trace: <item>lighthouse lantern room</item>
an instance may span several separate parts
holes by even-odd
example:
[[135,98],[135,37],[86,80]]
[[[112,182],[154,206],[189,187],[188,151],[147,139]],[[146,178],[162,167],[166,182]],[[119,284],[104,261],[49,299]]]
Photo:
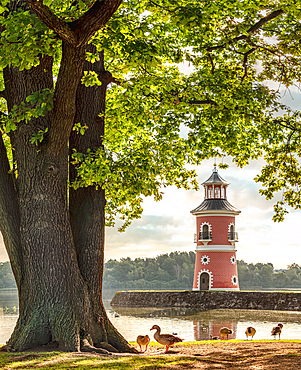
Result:
[[230,204],[227,199],[227,188],[229,184],[218,173],[216,166],[215,164],[213,171],[208,180],[202,183],[205,190],[205,195],[204,200],[198,207],[190,212],[196,216],[196,228],[197,232],[195,236],[196,248],[196,255],[193,290],[239,290],[239,286],[237,270],[236,251],[235,243],[239,240],[235,228],[235,217],[241,212]]

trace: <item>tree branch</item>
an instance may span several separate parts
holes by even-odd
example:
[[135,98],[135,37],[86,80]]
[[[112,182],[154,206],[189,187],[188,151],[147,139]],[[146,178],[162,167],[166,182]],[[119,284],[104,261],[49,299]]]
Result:
[[72,22],[68,23],[60,19],[52,12],[50,8],[44,5],[42,1],[34,0],[25,0],[28,6],[39,18],[46,26],[52,30],[65,42],[71,45],[78,46],[87,43],[94,33],[104,26],[119,7],[123,0],[96,0],[89,10],[78,19]]
[[123,0],[96,0],[92,7],[81,17],[75,21],[70,24],[71,29],[77,34],[78,42],[79,46],[81,44],[87,43],[94,33],[105,26],[108,21],[117,10]]
[[236,41],[246,40],[250,42],[250,36],[260,29],[260,28],[271,20],[283,14],[284,10],[280,9],[273,12],[265,17],[262,18],[251,27],[247,30],[247,35],[241,35],[232,39],[227,42],[223,44],[207,48],[208,52],[226,47],[229,43],[238,42]]
[[248,74],[247,65],[248,56],[256,50],[256,48],[254,47],[244,54],[243,69],[244,67],[244,75],[242,77],[241,82],[243,82],[243,81]]
[[271,20],[283,14],[284,12],[284,10],[280,9],[273,12],[265,17],[262,18],[250,28],[247,32],[250,34],[252,34],[258,30],[264,25],[270,21]]
[[191,100],[187,102],[188,104],[193,105],[206,105],[217,106],[217,103],[210,99],[206,99],[208,100]]
[[58,35],[60,39],[70,44],[76,45],[77,39],[75,33],[72,31],[67,23],[57,17],[48,7],[44,5],[42,1],[30,0],[25,0],[28,6],[38,17],[48,28],[52,30]]

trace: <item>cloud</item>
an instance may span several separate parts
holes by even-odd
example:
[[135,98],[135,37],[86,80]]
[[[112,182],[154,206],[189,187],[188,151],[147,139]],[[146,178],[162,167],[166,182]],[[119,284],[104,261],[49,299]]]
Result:
[[[127,229],[125,233],[119,233],[116,228],[106,228],[107,238],[105,254],[106,259],[119,259],[122,257],[129,257],[133,258],[142,257],[154,257],[160,254],[169,253],[176,250],[191,250],[193,245],[193,236],[190,231],[194,226],[194,218],[184,220],[180,217],[172,216],[168,215],[164,216],[150,215],[145,215],[139,220],[135,220],[131,226]],[[188,247],[187,242],[190,238],[191,243]]]

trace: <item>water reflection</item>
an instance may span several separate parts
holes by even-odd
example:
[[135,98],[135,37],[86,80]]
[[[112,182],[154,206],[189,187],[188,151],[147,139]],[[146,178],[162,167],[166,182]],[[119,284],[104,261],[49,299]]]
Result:
[[18,318],[18,296],[16,290],[4,290],[0,292],[0,344],[4,344],[9,338],[12,332],[16,322]]
[[14,310],[14,314],[16,310],[18,310],[19,301],[18,300],[18,294],[16,289],[11,289],[13,290],[0,290],[0,309],[2,308],[3,310],[8,311]]
[[233,334],[228,337],[235,340],[236,338],[237,326],[238,322],[228,321],[227,322],[223,322],[209,321],[208,323],[203,321],[197,321],[193,320],[194,340],[198,341],[211,339],[213,337],[218,337],[220,336],[219,332],[221,327],[227,327],[232,330]]
[[[284,326],[281,337],[283,339],[301,339],[301,312],[268,311],[248,310],[216,310],[201,312],[189,309],[177,308],[137,308],[111,307],[110,303],[112,296],[108,293],[104,298],[104,304],[108,315],[113,324],[128,341],[135,341],[137,336],[141,334],[149,334],[152,341],[154,332],[150,332],[150,328],[155,324],[159,325],[164,333],[175,333],[186,341],[201,340],[206,340],[219,335],[219,331],[221,327],[226,326],[233,330],[233,334],[228,337],[231,339],[246,339],[245,335],[245,331],[248,326],[254,326],[257,331],[254,339],[272,339],[271,334],[272,327],[279,322],[283,322]],[[0,344],[4,344],[9,338],[12,332],[18,317],[18,299],[16,291],[0,291]]]
[[[246,339],[245,331],[248,326],[254,326],[257,331],[254,339],[272,339],[271,334],[272,327],[279,322],[284,323],[281,339],[301,339],[301,312],[268,311],[248,310],[215,310],[200,312],[192,310],[172,308],[163,309],[161,308],[127,308],[114,306],[107,309],[108,314],[113,323],[128,340],[134,340],[138,334],[147,334],[152,324],[159,324],[164,332],[177,332],[179,336],[189,341],[198,340],[208,340],[212,337],[220,337],[219,331],[221,327],[225,326],[233,330],[233,334],[228,337],[231,339]],[[114,312],[118,312],[119,318],[114,318]]]

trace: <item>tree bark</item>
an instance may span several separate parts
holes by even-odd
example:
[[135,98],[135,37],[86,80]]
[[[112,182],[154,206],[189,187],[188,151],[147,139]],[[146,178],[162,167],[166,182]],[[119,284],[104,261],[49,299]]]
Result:
[[[105,231],[105,193],[100,184],[98,188],[92,186],[76,189],[70,188],[70,218],[79,266],[82,275],[87,285],[93,313],[93,328],[92,339],[95,345],[99,346],[104,342],[111,344],[120,351],[127,351],[131,350],[124,338],[122,337],[112,325],[107,317],[101,300],[104,253]],[[74,148],[81,153],[86,153],[88,149],[94,151],[99,148],[103,147],[105,103],[107,86],[113,76],[104,69],[104,56],[102,51],[99,55],[100,60],[92,64],[86,61],[84,67],[84,71],[93,71],[97,73],[99,79],[102,83],[101,86],[86,87],[82,84],[78,87],[76,99],[76,108],[75,123],[79,123],[88,127],[84,135],[77,134],[73,132],[70,137],[70,156]],[[70,166],[70,181],[72,182],[76,176],[76,170],[72,164]],[[96,49],[91,43],[87,51],[96,54]]]

